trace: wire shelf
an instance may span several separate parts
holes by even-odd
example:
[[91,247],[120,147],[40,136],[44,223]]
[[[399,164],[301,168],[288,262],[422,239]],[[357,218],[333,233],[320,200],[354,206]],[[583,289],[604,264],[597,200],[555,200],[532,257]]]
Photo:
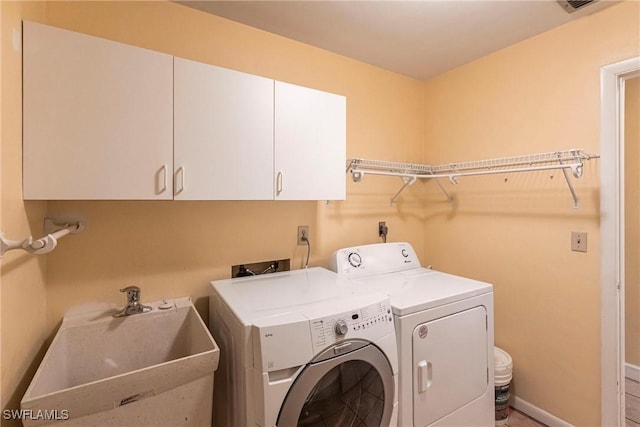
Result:
[[433,173],[455,173],[465,171],[473,171],[488,170],[504,168],[522,168],[523,173],[530,170],[527,168],[535,165],[552,163],[561,164],[568,162],[581,162],[598,156],[586,153],[582,150],[575,149],[575,150],[541,153],[529,155],[499,158],[487,160],[467,162],[455,164],[455,163],[430,167]]
[[550,152],[519,156],[498,158],[486,160],[458,163],[451,163],[433,166],[424,164],[405,163],[357,158],[347,159],[347,172],[351,172],[354,182],[358,182],[367,174],[393,176],[402,177],[403,185],[391,199],[391,205],[407,186],[412,184],[418,179],[434,179],[438,184],[449,200],[452,200],[450,196],[438,181],[438,178],[446,178],[456,185],[459,177],[495,174],[500,173],[513,173],[546,170],[562,170],[574,201],[574,207],[578,207],[578,199],[568,175],[568,170],[571,170],[575,178],[581,178],[583,171],[583,161],[601,157],[599,155],[587,153],[581,149],[572,149],[563,151]]

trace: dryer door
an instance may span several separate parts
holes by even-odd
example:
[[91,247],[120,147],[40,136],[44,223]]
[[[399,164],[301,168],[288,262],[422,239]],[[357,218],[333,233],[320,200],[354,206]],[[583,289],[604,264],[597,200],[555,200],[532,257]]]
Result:
[[[297,426],[357,426],[377,427],[389,425],[393,409],[394,393],[394,382],[392,369],[386,357],[378,347],[369,343],[363,344],[362,340],[345,340],[327,349],[303,370],[290,389],[281,408],[277,425],[282,427]],[[350,351],[353,347],[358,349]]]
[[415,426],[428,426],[444,417],[484,394],[489,384],[489,369],[487,355],[487,313],[485,307],[481,306],[440,318],[418,325],[413,331],[413,402]]

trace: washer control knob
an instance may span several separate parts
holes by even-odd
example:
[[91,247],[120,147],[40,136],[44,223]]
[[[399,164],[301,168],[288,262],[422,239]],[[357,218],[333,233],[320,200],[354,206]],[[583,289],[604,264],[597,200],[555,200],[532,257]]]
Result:
[[350,252],[348,256],[348,261],[351,266],[356,267],[356,268],[360,266],[362,261],[361,257],[358,253],[354,252]]
[[344,320],[337,320],[335,326],[335,334],[338,336],[343,336],[347,334],[348,330],[348,326]]

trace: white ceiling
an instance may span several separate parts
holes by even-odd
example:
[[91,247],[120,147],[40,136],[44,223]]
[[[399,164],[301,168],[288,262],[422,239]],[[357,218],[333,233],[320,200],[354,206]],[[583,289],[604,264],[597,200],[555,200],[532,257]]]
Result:
[[616,1],[601,0],[569,15],[555,0],[507,0],[351,1],[206,1],[174,0],[181,4],[309,44],[392,71],[422,80],[469,62],[495,51],[611,5]]

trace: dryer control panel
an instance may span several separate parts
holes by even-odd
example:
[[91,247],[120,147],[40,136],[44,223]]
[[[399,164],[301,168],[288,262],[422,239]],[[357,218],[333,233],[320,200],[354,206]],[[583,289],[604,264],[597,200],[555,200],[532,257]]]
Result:
[[417,256],[413,248],[409,243],[403,242],[396,243],[372,244],[340,249],[332,255],[330,269],[338,273],[339,276],[352,278],[361,277],[378,274],[382,274],[420,268],[421,266]]

